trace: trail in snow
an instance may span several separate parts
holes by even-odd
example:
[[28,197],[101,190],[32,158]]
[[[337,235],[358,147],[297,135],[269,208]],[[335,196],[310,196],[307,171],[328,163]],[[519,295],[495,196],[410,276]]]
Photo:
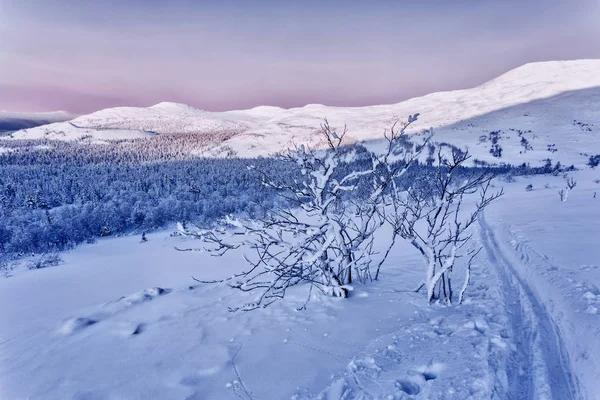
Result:
[[492,230],[482,217],[480,221],[482,244],[490,261],[496,268],[501,284],[516,349],[510,359],[507,371],[509,387],[507,397],[511,399],[552,399],[563,400],[576,399],[580,397],[567,361],[566,352],[556,325],[525,281],[520,278],[514,266],[503,253]]

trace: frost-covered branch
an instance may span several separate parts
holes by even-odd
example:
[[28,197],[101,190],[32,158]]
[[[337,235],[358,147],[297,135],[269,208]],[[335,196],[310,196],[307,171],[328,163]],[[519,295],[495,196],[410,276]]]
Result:
[[[256,294],[255,299],[231,310],[249,310],[264,307],[283,297],[291,287],[303,284],[308,288],[308,301],[314,289],[326,295],[338,297],[348,297],[354,281],[365,282],[378,278],[381,267],[395,241],[396,231],[389,247],[382,253],[375,251],[376,232],[387,222],[389,197],[398,180],[418,158],[425,146],[418,147],[401,140],[406,128],[418,118],[415,114],[399,129],[396,123],[385,137],[386,148],[379,155],[360,145],[342,146],[347,129],[338,134],[325,119],[320,130],[329,147],[325,150],[312,149],[302,145],[278,157],[295,172],[296,179],[282,179],[268,171],[256,170],[263,185],[275,191],[282,201],[280,207],[267,211],[264,217],[251,220],[241,220],[231,217],[224,220],[215,228],[193,231],[185,228],[182,233],[200,239],[204,245],[204,250],[218,256],[237,249],[253,250],[244,256],[250,267],[245,271],[220,281],[235,289]],[[371,273],[372,265],[376,266],[375,277]]]
[[[425,276],[424,285],[427,290],[427,300],[432,301],[440,299],[450,304],[453,299],[452,272],[457,260],[464,256],[462,249],[472,238],[471,228],[485,207],[502,195],[503,191],[491,192],[491,182],[493,175],[488,169],[478,173],[463,169],[465,163],[470,157],[468,153],[453,148],[448,151],[445,147],[439,146],[434,175],[419,182],[413,182],[411,186],[402,188],[397,193],[396,201],[400,204],[395,208],[402,213],[397,213],[391,221],[402,238],[409,241],[422,255],[425,267]],[[473,204],[464,202],[477,195],[480,199]]]

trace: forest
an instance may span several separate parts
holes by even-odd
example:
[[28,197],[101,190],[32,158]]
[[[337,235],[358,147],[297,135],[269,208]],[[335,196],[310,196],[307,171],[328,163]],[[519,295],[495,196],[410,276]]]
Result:
[[[0,157],[0,253],[4,259],[39,253],[59,251],[96,238],[145,232],[165,227],[178,221],[190,221],[198,225],[206,226],[229,214],[264,215],[265,210],[272,208],[275,201],[281,201],[273,189],[261,184],[259,171],[269,171],[283,181],[296,179],[297,171],[278,158],[194,158],[192,150],[199,140],[187,134],[170,139],[165,137],[114,141],[98,144],[56,141],[52,140],[3,141]],[[552,172],[557,168],[550,163],[536,169],[525,165],[517,167],[506,164],[481,166],[464,170],[492,169],[496,175],[520,175]],[[413,180],[433,172],[430,159],[414,162],[401,179]],[[361,169],[370,162],[368,157],[358,157],[342,169]],[[361,144],[354,144],[360,154],[367,155]],[[361,196],[361,189],[343,195]]]

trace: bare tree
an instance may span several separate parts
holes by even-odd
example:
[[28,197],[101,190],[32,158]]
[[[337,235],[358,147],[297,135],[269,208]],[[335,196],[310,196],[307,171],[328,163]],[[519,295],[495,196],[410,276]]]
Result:
[[569,192],[575,187],[577,183],[574,178],[564,175],[565,183],[566,187],[565,188],[560,190],[559,193],[559,197],[560,195],[561,202],[566,202],[568,199]]
[[[465,163],[470,157],[468,153],[455,148],[449,149],[450,155],[444,146],[439,146],[434,173],[428,178],[421,179],[417,182],[411,182],[411,186],[401,188],[394,199],[396,213],[391,221],[402,238],[408,240],[423,256],[425,267],[425,280],[419,285],[417,292],[425,285],[427,292],[427,300],[432,301],[439,299],[451,304],[453,297],[452,272],[457,260],[462,257],[469,257],[467,268],[467,276],[459,297],[461,301],[465,290],[470,280],[470,263],[479,250],[469,251],[464,250],[472,237],[471,228],[485,207],[503,194],[503,190],[491,192],[491,181],[494,175],[488,170],[475,172],[463,168]],[[478,200],[472,206],[465,202],[470,196],[478,196]]]
[[[397,231],[387,249],[381,254],[374,250],[375,232],[386,223],[386,195],[422,152],[430,136],[426,136],[423,144],[418,146],[401,140],[406,128],[417,119],[418,114],[409,118],[408,122],[394,125],[385,135],[385,150],[378,155],[359,145],[343,146],[347,130],[345,126],[340,133],[331,128],[327,120],[322,124],[320,132],[327,145],[328,150],[316,150],[301,146],[278,157],[299,173],[298,178],[292,182],[279,179],[267,171],[257,171],[264,185],[276,191],[286,205],[267,211],[265,217],[253,220],[242,220],[230,217],[216,228],[199,230],[181,229],[182,233],[199,238],[204,242],[204,249],[217,256],[242,247],[254,251],[244,256],[251,268],[222,281],[231,287],[246,292],[257,292],[257,297],[253,301],[230,310],[250,310],[266,306],[284,297],[288,288],[301,284],[307,284],[309,301],[314,289],[331,296],[347,297],[354,279],[363,282],[377,278],[380,268],[394,243]],[[372,264],[377,266],[376,277],[371,274]]]

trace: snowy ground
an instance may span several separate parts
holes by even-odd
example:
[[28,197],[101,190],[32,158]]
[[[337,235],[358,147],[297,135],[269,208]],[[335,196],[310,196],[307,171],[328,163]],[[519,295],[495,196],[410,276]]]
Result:
[[[511,185],[504,202],[490,206],[486,227],[494,238],[483,245],[491,244],[496,248],[498,265],[504,264],[507,271],[515,274],[518,278],[515,283],[520,287],[535,313],[533,322],[539,326],[531,334],[543,349],[558,336],[561,354],[544,352],[546,364],[552,365],[551,375],[555,373],[557,368],[570,368],[574,384],[580,388],[584,398],[600,398],[600,250],[597,245],[600,234],[600,196],[600,171],[586,171],[576,174],[578,185],[572,192],[567,202],[560,204],[556,186],[564,186],[561,178],[539,177],[526,180],[534,185],[534,191],[528,192],[521,189],[527,183],[521,180],[522,187]],[[558,363],[559,355],[563,360]]]
[[[304,293],[292,292],[287,299],[261,311],[229,313],[226,306],[240,303],[239,294],[224,287],[196,284],[190,275],[205,279],[223,278],[245,266],[238,253],[219,259],[202,253],[174,251],[185,239],[160,232],[148,235],[149,242],[141,243],[139,236],[102,240],[63,254],[63,265],[35,271],[16,271],[13,277],[0,279],[0,399],[9,399],[368,399],[373,398],[406,399],[600,399],[600,252],[596,246],[600,231],[600,195],[593,199],[593,193],[600,190],[600,173],[588,170],[573,174],[579,182],[564,204],[556,193],[564,184],[562,177],[540,176],[503,184],[507,194],[487,210],[475,237],[482,248],[465,304],[450,307],[426,304],[423,294],[411,292],[422,277],[421,261],[409,247],[398,247],[388,260],[382,281],[364,286],[357,285],[349,299],[314,298],[306,311],[295,311],[305,300]],[[531,182],[533,191],[524,189]]]

